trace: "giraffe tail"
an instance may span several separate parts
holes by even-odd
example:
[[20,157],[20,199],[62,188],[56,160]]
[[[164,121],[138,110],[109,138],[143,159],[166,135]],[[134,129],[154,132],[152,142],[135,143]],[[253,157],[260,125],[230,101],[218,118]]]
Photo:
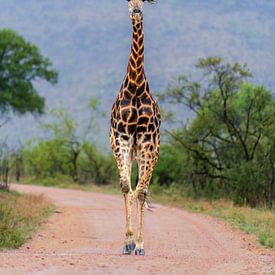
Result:
[[[149,201],[148,197],[146,197],[144,205],[145,209],[151,212],[153,212],[153,208],[154,208],[156,207],[152,206],[151,202]],[[137,171],[136,183],[136,187],[137,187],[139,179],[139,177],[138,168]],[[136,198],[136,194],[134,194],[135,199]]]
[[149,199],[146,199],[144,205],[145,209],[151,212],[153,212],[153,208],[154,208],[148,200]]

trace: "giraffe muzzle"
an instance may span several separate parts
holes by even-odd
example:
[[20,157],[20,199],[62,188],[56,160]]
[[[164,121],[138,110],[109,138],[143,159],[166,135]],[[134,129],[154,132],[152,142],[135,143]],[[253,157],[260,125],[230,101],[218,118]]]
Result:
[[143,14],[141,9],[137,7],[133,9],[131,13],[131,17],[132,19],[141,20],[143,19]]
[[133,9],[132,13],[134,14],[138,13],[136,14],[141,14],[142,13],[140,9],[136,7],[136,8]]

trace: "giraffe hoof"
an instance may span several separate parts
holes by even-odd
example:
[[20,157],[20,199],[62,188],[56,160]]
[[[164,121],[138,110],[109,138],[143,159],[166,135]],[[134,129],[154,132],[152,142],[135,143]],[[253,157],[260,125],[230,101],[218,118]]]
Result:
[[133,251],[134,251],[136,247],[136,245],[134,241],[129,244],[128,245],[132,252]]
[[135,255],[140,256],[145,256],[145,250],[142,248],[138,249],[135,250]]
[[136,245],[135,242],[131,242],[133,243],[130,243],[124,246],[122,254],[125,255],[131,255],[131,252],[135,250]]

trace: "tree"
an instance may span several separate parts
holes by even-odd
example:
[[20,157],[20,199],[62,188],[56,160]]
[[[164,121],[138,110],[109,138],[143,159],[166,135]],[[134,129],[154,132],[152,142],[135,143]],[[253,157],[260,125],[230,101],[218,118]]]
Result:
[[57,72],[52,69],[52,65],[49,59],[42,56],[38,48],[30,42],[28,42],[21,36],[15,32],[9,29],[2,29],[0,32],[0,110],[1,118],[12,111],[17,114],[22,115],[27,113],[38,114],[42,114],[43,112],[45,103],[44,98],[39,95],[36,89],[33,85],[34,81],[45,80],[53,84],[57,82]]
[[269,204],[272,205],[274,184],[274,160],[272,131],[275,121],[275,102],[270,92],[263,86],[256,86],[246,82],[252,75],[246,67],[237,63],[231,64],[226,64],[219,57],[200,59],[196,66],[203,72],[203,81],[190,81],[186,76],[181,76],[175,86],[169,88],[167,93],[162,95],[162,99],[171,103],[182,104],[186,106],[195,113],[195,119],[188,125],[174,131],[167,131],[172,141],[189,153],[193,160],[194,165],[190,166],[189,176],[202,177],[203,181],[197,181],[200,188],[229,195],[238,203],[254,206],[269,200]]
[[[99,112],[99,102],[93,97],[89,103],[89,107],[91,112],[89,122],[81,129],[79,129],[77,121],[61,106],[61,107],[51,110],[52,119],[53,121],[42,126],[49,139],[35,140],[33,144],[24,150],[24,162],[28,164],[28,173],[34,175],[39,178],[44,177],[53,177],[59,175],[71,176],[70,177],[74,182],[81,183],[86,183],[88,173],[91,180],[91,174],[95,175],[94,179],[99,182],[104,181],[102,174],[107,173],[107,169],[100,167],[103,164],[107,164],[103,167],[110,167],[108,158],[98,152],[94,145],[87,141],[87,137],[96,126],[96,117]],[[90,164],[94,167],[89,167]]]
[[98,150],[97,146],[84,140],[83,145],[83,152],[82,157],[80,163],[80,168],[81,182],[86,183],[88,179],[96,184],[102,185],[103,184],[109,184],[113,182],[118,180],[117,175],[116,163],[115,162],[112,154],[105,155],[105,154]]
[[51,114],[57,119],[57,122],[44,125],[45,130],[50,130],[53,136],[52,141],[58,142],[60,147],[63,148],[63,151],[66,156],[66,163],[69,170],[69,173],[72,178],[74,182],[79,182],[79,158],[82,154],[83,150],[87,143],[86,139],[88,135],[95,126],[96,115],[99,111],[99,102],[96,98],[92,97],[89,103],[89,107],[91,112],[89,121],[83,134],[82,135],[79,133],[78,124],[66,111],[63,107],[51,110]]

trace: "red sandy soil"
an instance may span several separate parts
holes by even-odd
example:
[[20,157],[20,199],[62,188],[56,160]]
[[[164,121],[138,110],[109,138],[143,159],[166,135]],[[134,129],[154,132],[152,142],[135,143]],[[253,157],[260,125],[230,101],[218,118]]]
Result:
[[95,193],[33,186],[13,185],[13,189],[23,192],[34,194],[43,194],[57,206],[57,211],[41,228],[28,243],[16,250],[5,251],[0,253],[0,274],[79,274],[174,274],[269,274],[275,270],[275,252],[261,247],[256,244],[255,237],[242,233],[238,230],[232,228],[221,220],[199,214],[190,213],[181,209],[157,205],[153,212],[145,211],[144,238],[146,256],[121,256],[124,232],[124,206],[122,197]]

